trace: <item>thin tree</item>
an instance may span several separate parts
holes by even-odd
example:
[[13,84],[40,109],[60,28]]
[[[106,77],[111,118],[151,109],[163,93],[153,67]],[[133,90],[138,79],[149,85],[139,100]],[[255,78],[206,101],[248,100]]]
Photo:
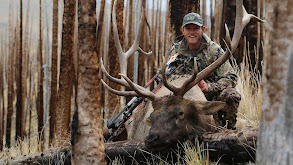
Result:
[[39,39],[38,60],[39,64],[38,79],[38,85],[37,102],[37,106],[38,124],[38,134],[39,142],[41,145],[41,150],[43,150],[44,146],[44,129],[43,131],[44,125],[43,115],[44,113],[44,109],[43,90],[44,73],[43,64],[43,42],[42,19],[42,0],[40,0],[39,3],[40,7],[39,28]]
[[96,29],[97,25],[96,10],[96,0],[78,0],[78,26],[79,50],[78,83],[77,101],[78,107],[78,126],[73,140],[72,159],[72,164],[106,164],[105,157],[105,153],[104,138],[102,132],[102,123],[100,110],[101,110],[100,102],[101,98],[99,85],[100,81],[99,66],[98,61],[96,39]]
[[22,141],[24,137],[24,128],[23,124],[24,118],[24,110],[23,97],[22,99],[23,93],[22,83],[23,79],[22,75],[23,73],[22,64],[24,63],[22,62],[23,56],[23,45],[22,47],[23,41],[23,11],[22,0],[20,0],[20,26],[19,31],[20,29],[19,36],[19,41],[18,58],[17,56],[18,62],[17,64],[18,68],[18,73],[17,86],[17,90],[16,115],[16,132],[15,139],[16,141],[20,138]]
[[[4,123],[3,117],[4,113],[4,82],[4,72],[5,62],[5,58],[4,54],[6,54],[4,46],[3,45],[5,44],[2,44],[0,49],[2,56],[0,58],[0,65],[1,63],[0,70],[0,103],[1,101],[0,108],[0,151],[2,151],[3,147],[3,135],[4,131],[3,127]],[[5,42],[4,41],[4,39],[1,39],[1,43]]]
[[[97,41],[98,57],[99,59],[103,56],[104,48],[105,47],[104,42],[101,42],[105,39],[104,35],[105,31],[104,25],[105,25],[104,21],[105,13],[105,6],[106,2],[105,0],[101,0],[100,10],[98,23],[97,32],[97,37],[96,35]],[[103,91],[103,85],[102,88],[102,92],[101,101],[102,109],[104,109],[105,103],[105,95]],[[102,116],[104,117],[105,115],[104,110]]]
[[[107,69],[111,75],[115,77],[119,77],[118,75],[120,72],[119,58],[118,58],[114,40],[113,31],[113,24],[111,21],[111,29],[109,41],[109,50],[107,60],[106,58],[108,68]],[[108,91],[108,95],[106,99],[106,104],[105,108],[106,112],[104,118],[106,121],[112,117],[115,111],[118,112],[120,111],[120,98],[109,92]],[[124,2],[123,0],[119,0],[117,3],[116,14],[117,12],[117,25],[119,37],[119,42],[124,40],[123,39],[123,18]],[[120,90],[121,86],[114,83],[110,83],[109,81],[109,85],[114,89]],[[114,0],[112,0],[112,10],[113,8]],[[112,15],[111,18],[112,20]]]
[[[128,42],[126,46],[126,49],[129,49],[131,45],[132,45],[134,32],[133,27],[133,17],[135,14],[133,8],[134,7],[133,4],[133,0],[127,0],[129,1],[128,4],[129,4],[128,9],[128,37],[127,35]],[[127,72],[128,77],[132,80],[133,80],[134,70],[134,56],[130,56],[128,59]],[[128,100],[131,98],[126,99]]]
[[56,139],[58,143],[56,144],[62,145],[62,143],[66,141],[69,137],[68,137],[70,129],[69,127],[71,114],[70,116],[71,105],[72,87],[73,78],[74,74],[72,74],[73,70],[74,70],[73,65],[73,47],[75,22],[76,8],[76,2],[71,0],[65,0],[64,3],[63,25],[62,34],[62,45],[61,54],[59,84],[58,97],[58,101],[56,109],[56,135],[59,135]]
[[8,101],[7,105],[8,105],[7,109],[6,124],[6,138],[5,136],[6,143],[6,147],[10,148],[11,146],[11,128],[13,111],[14,89],[14,62],[15,46],[16,42],[15,44],[14,36],[15,34],[13,29],[12,20],[13,20],[11,7],[10,5],[9,22],[9,48],[8,67]]
[[57,103],[56,105],[57,99],[57,76],[58,68],[57,64],[58,56],[58,0],[54,0],[53,3],[53,27],[52,33],[53,31],[52,40],[52,57],[51,78],[51,88],[50,107],[49,113],[50,117],[50,125],[49,140],[49,144],[53,143],[52,142],[55,137],[56,118],[57,111],[56,113]]
[[[148,67],[149,65],[148,71],[149,79],[151,79],[154,75],[155,74],[154,67],[155,67],[154,65],[156,54],[155,54],[156,52],[154,48],[155,48],[154,41],[153,43],[155,36],[154,26],[155,18],[155,9],[154,4],[155,6],[155,2],[156,1],[152,0],[152,4],[153,8],[152,11],[151,28],[150,26],[151,33],[150,31],[151,35],[150,38],[151,48],[153,51],[153,56],[155,57],[149,57],[148,60]],[[150,84],[150,90],[153,90],[154,88],[154,83]]]
[[[139,56],[138,73],[138,84],[143,86],[146,83],[144,82],[146,77],[145,74],[146,69],[147,71],[145,64],[145,60],[146,62],[147,57],[143,56]],[[148,51],[150,51],[146,48],[148,48],[147,43],[147,34],[146,17],[146,10],[144,10],[144,13],[141,13],[145,15],[145,17],[144,15],[145,20],[143,24],[142,29],[143,29],[141,34],[138,34],[142,36],[142,40],[140,41],[140,45],[142,45],[142,49]],[[147,8],[146,7],[146,0],[142,0],[141,4],[143,9]]]
[[101,4],[99,16],[97,31],[97,46],[99,51],[98,52],[98,57],[102,57],[102,49],[103,51],[102,47],[103,49],[102,42],[102,37],[104,26],[103,27],[104,23],[105,7],[106,2],[105,0],[101,0]]
[[262,112],[257,144],[256,161],[257,164],[275,165],[275,164],[284,165],[293,164],[293,154],[292,150],[293,146],[293,69],[293,51],[292,47],[293,37],[293,31],[291,30],[293,26],[293,4],[291,0],[284,0],[278,1],[268,0],[266,8],[266,14],[267,22],[265,26],[266,28],[266,33],[264,47],[264,61],[262,81],[263,83],[263,96],[264,102],[262,106]]
[[27,1],[26,18],[25,26],[24,30],[25,30],[24,36],[24,40],[23,61],[23,72],[22,77],[23,75],[22,81],[23,79],[22,86],[23,90],[22,94],[24,110],[24,120],[23,124],[24,128],[24,132],[26,135],[26,126],[29,107],[30,96],[28,91],[30,90],[28,84],[27,79],[29,75],[30,70],[28,69],[29,67],[29,55],[30,47],[29,36],[31,35],[31,31],[30,18],[30,1],[31,0]]

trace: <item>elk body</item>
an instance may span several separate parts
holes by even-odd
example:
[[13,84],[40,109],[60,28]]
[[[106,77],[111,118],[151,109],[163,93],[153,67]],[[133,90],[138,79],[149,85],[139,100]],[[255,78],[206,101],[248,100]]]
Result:
[[[145,139],[145,143],[148,148],[159,151],[164,149],[171,148],[178,141],[183,141],[187,139],[193,139],[205,132],[214,130],[215,124],[212,115],[225,106],[225,102],[215,101],[207,101],[204,95],[198,86],[196,85],[188,91],[183,97],[173,95],[171,91],[165,87],[163,87],[155,94],[159,97],[148,104],[144,115],[139,114],[138,119],[134,120],[127,129],[128,131],[128,138],[135,140]],[[170,83],[176,85],[181,84],[189,77],[187,76],[173,81]]]
[[[257,20],[263,22],[263,21],[253,15],[247,13],[244,8],[242,0],[237,0],[235,29],[232,41],[229,36],[226,37],[226,41],[230,50],[227,50],[219,59],[197,74],[197,66],[195,66],[194,74],[172,81],[171,83],[167,81],[165,74],[165,64],[162,72],[164,87],[159,92],[155,94],[148,90],[132,82],[128,77],[123,74],[121,79],[115,78],[109,75],[105,69],[101,60],[102,69],[106,76],[109,80],[133,90],[134,91],[118,91],[111,88],[102,80],[103,85],[111,92],[121,96],[130,96],[145,97],[151,101],[148,105],[145,115],[142,117],[145,119],[139,119],[135,122],[131,123],[132,127],[128,130],[130,139],[145,139],[146,146],[152,150],[157,151],[161,151],[171,147],[179,141],[183,141],[187,139],[192,139],[203,134],[204,132],[212,130],[214,123],[213,119],[211,115],[224,108],[225,104],[224,102],[216,101],[207,101],[199,88],[196,84],[207,76],[228,60],[231,54],[235,51],[240,39],[242,31],[251,18],[257,18]],[[151,125],[147,127],[144,122],[148,116],[147,122]],[[226,34],[230,34],[229,33],[226,27]],[[136,129],[132,128],[137,127]]]

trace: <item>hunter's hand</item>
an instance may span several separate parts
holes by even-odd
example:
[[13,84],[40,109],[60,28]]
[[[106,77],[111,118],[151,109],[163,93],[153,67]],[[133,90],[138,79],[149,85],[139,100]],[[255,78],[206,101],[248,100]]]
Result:
[[203,80],[201,80],[198,84],[198,85],[203,92],[208,92],[208,87],[207,83]]

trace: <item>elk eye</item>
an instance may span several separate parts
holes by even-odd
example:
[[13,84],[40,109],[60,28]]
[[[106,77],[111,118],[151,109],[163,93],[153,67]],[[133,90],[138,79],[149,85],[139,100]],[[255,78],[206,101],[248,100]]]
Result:
[[178,118],[182,119],[184,116],[184,112],[179,112],[178,117]]

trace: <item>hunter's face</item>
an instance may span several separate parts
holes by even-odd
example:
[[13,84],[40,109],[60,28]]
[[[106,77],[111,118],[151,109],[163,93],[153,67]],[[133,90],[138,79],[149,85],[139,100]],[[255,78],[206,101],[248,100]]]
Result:
[[205,27],[203,26],[201,27],[197,25],[193,24],[189,24],[187,25],[182,28],[181,29],[184,36],[187,41],[189,46],[194,47],[196,47],[200,45],[203,33],[204,33]]

